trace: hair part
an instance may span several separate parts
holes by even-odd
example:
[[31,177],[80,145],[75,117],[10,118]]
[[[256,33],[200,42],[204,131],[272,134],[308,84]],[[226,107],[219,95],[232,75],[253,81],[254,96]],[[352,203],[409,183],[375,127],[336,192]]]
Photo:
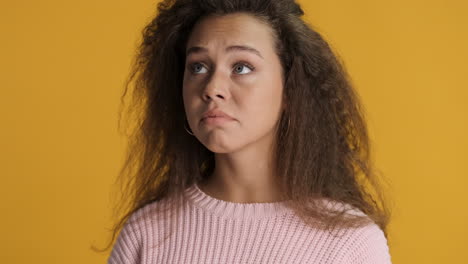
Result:
[[[114,217],[120,218],[113,228],[112,239],[104,251],[108,249],[129,217],[144,206],[156,201],[166,201],[159,209],[176,211],[187,187],[194,183],[207,179],[214,169],[214,154],[184,130],[185,119],[182,92],[186,45],[190,33],[197,21],[204,17],[212,15],[221,16],[240,12],[247,13],[269,25],[275,40],[274,46],[282,64],[286,107],[280,118],[274,155],[277,173],[275,180],[281,189],[284,200],[291,200],[290,206],[304,221],[312,226],[328,230],[357,227],[374,222],[387,234],[386,229],[391,215],[380,176],[371,159],[370,144],[363,107],[341,62],[321,35],[301,19],[304,13],[300,6],[292,0],[166,0],[158,3],[156,16],[143,30],[142,39],[125,86],[121,107],[125,105],[128,88],[134,83],[129,106],[126,112],[128,118],[125,127],[130,131],[126,158],[114,186],[120,187],[119,200],[114,209]],[[355,210],[364,213],[356,215]]]

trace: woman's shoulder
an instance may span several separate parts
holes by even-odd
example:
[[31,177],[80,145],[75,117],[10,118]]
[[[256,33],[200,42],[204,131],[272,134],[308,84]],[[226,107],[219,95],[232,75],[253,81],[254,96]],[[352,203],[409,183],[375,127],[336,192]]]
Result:
[[137,263],[141,254],[141,249],[144,243],[147,239],[147,232],[155,225],[155,221],[159,221],[161,214],[159,210],[164,201],[163,199],[159,201],[155,201],[148,203],[132,212],[125,221],[109,256],[107,263],[111,264],[120,263]]
[[134,210],[128,217],[124,223],[123,227],[121,232],[130,232],[134,234],[141,234],[141,230],[145,228],[148,222],[150,222],[155,218],[155,214],[156,210],[160,205],[162,201],[155,201],[146,204],[139,208]]
[[328,200],[324,199],[323,201],[327,208],[345,212],[345,214],[351,217],[355,217],[355,216],[367,218],[362,224],[356,227],[348,228],[340,231],[341,235],[339,240],[341,244],[343,263],[381,263],[386,264],[391,263],[391,259],[389,249],[387,238],[381,227],[377,224],[365,213],[362,210],[347,203]]
[[168,212],[173,212],[174,206],[170,203],[168,203],[166,198],[159,200],[150,202],[133,211],[133,213],[129,216],[128,220],[128,224],[135,225],[144,226],[145,223],[151,223],[160,220],[164,218],[164,216],[169,215]]
[[132,212],[125,221],[122,228],[119,233],[111,252],[107,260],[107,264],[128,263],[137,263],[141,253],[140,249],[142,245],[144,230],[148,212],[156,203],[150,203]]
[[347,236],[345,260],[346,263],[379,263],[386,264],[391,263],[391,260],[388,243],[387,239],[382,229],[375,223],[372,222],[357,228],[350,229]]
[[147,220],[149,216],[153,215],[155,211],[159,208],[162,203],[162,201],[153,201],[144,205],[139,208],[134,210],[132,214],[129,216],[128,221],[130,223],[135,224],[135,223]]
[[342,201],[338,201],[327,198],[322,198],[318,200],[322,205],[329,209],[334,210],[341,211],[345,211],[347,214],[357,216],[364,216],[365,218],[366,214],[363,211],[356,207],[348,203]]

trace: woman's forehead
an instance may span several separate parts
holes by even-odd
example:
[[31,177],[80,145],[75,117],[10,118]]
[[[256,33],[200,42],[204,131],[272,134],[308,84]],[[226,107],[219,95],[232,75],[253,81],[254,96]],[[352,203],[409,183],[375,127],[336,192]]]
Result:
[[[223,16],[212,16],[204,18],[195,25],[191,33],[187,43],[187,51],[195,51],[205,52],[209,49],[220,48],[226,49],[226,51],[235,50],[243,50],[250,51],[267,52],[267,49],[271,48],[273,40],[271,35],[271,31],[268,26],[252,16],[244,14],[231,14]],[[198,49],[193,47],[200,47]]]

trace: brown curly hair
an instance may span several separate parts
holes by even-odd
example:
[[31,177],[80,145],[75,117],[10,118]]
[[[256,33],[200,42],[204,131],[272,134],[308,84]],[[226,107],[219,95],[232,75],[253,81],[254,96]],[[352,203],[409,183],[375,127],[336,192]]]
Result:
[[[122,106],[124,106],[128,88],[134,87],[127,112],[128,116],[127,123],[129,143],[126,159],[115,184],[121,191],[114,213],[125,211],[112,229],[113,235],[109,245],[104,250],[108,249],[127,220],[134,212],[148,204],[170,197],[182,197],[185,189],[192,183],[205,179],[214,169],[214,154],[184,130],[185,115],[182,97],[182,87],[185,59],[185,46],[193,26],[200,18],[210,15],[222,15],[240,12],[245,12],[267,23],[273,29],[276,51],[281,61],[284,77],[284,97],[288,103],[281,117],[275,149],[276,170],[283,197],[293,202],[289,205],[304,220],[317,227],[331,230],[335,227],[357,227],[373,221],[386,233],[390,212],[380,175],[374,167],[370,154],[370,143],[362,105],[341,62],[321,35],[300,18],[304,13],[299,4],[291,0],[164,0],[158,4],[156,17],[143,29],[142,39],[122,96]],[[329,207],[317,202],[321,199],[346,204],[366,214],[347,214],[351,207]],[[176,207],[175,201],[170,207]],[[119,128],[122,120],[120,115]]]

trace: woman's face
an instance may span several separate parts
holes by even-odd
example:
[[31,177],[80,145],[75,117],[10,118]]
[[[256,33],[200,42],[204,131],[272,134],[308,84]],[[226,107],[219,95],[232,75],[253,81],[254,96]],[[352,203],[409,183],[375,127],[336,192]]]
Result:
[[[275,139],[274,130],[282,110],[283,84],[281,62],[274,49],[274,42],[272,33],[269,27],[250,15],[242,13],[238,13],[217,17],[207,17],[201,20],[194,26],[187,43],[187,55],[185,64],[183,86],[183,96],[185,111],[190,128],[199,141],[214,153],[231,153],[256,142],[267,142]],[[229,115],[233,119],[213,118],[202,120],[204,113],[213,109],[218,109]],[[244,47],[232,48],[232,46],[246,46],[250,49]]]

